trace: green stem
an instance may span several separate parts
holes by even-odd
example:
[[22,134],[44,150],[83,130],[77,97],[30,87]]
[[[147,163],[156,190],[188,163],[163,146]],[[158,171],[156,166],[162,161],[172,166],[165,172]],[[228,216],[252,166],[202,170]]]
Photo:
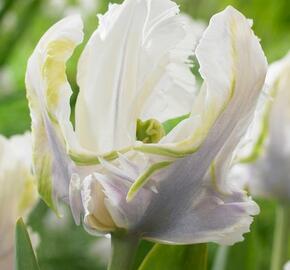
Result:
[[288,245],[290,221],[290,208],[283,204],[279,204],[277,207],[277,212],[274,236],[272,255],[271,270],[279,270],[283,269],[283,265],[286,263],[287,259]]
[[214,260],[213,266],[212,270],[225,270],[227,266],[227,262],[229,250],[229,247],[227,246],[219,246],[215,257]]
[[133,265],[136,252],[139,241],[139,238],[136,236],[120,234],[112,234],[111,237],[111,245],[112,251],[111,258],[109,263],[108,270],[131,270]]

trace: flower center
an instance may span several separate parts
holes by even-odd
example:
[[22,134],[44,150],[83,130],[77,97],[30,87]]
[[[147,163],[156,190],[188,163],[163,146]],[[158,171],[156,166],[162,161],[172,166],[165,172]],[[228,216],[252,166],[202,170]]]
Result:
[[163,126],[160,122],[155,119],[149,119],[145,121],[138,119],[137,122],[136,134],[136,138],[138,141],[142,141],[144,143],[155,143],[159,142],[161,138],[165,136],[165,132]]

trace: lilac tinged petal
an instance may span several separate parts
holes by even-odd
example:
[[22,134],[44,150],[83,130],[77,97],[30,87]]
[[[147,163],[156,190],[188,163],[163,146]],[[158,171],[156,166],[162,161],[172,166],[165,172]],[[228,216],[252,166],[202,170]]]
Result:
[[[103,216],[95,210],[89,208],[94,206],[96,208],[101,206],[109,212],[117,227],[129,230],[131,229],[132,225],[138,223],[143,216],[148,204],[149,204],[151,191],[145,191],[139,194],[136,198],[136,203],[132,204],[128,204],[126,201],[126,195],[128,191],[130,186],[130,182],[113,176],[104,175],[97,173],[95,173],[90,180],[90,188],[92,191],[92,184],[98,186],[102,187],[104,193],[97,193],[94,191],[90,192],[90,199],[88,196],[85,200],[89,206],[85,206],[86,211],[85,220],[86,225],[94,229],[95,224],[91,224],[87,217],[94,217],[94,220],[101,216],[103,222]],[[114,230],[116,226],[112,226],[112,228],[108,228],[108,232]],[[97,198],[98,194],[102,196],[97,203]],[[85,181],[83,185],[88,185]],[[83,189],[88,191],[88,188]]]
[[[220,244],[230,245],[243,240],[242,234],[249,231],[249,227],[253,219],[251,216],[259,214],[259,207],[251,200],[246,198],[246,196],[241,194],[234,194],[226,199],[219,193],[212,191],[209,186],[207,189],[204,187],[198,191],[202,193],[197,196],[195,204],[190,207],[188,212],[175,221],[175,225],[167,230],[160,223],[158,231],[158,226],[151,231],[151,227],[145,227],[144,238],[166,243],[188,244],[189,243],[216,242]],[[170,214],[174,216],[173,210]]]
[[69,203],[74,220],[77,225],[80,225],[80,217],[84,210],[83,209],[81,194],[81,180],[79,175],[74,173],[75,174],[72,174],[69,186]]
[[93,230],[96,230],[100,232],[108,232],[114,230],[116,226],[115,225],[109,213],[105,204],[105,195],[100,184],[93,175],[88,175],[82,183],[82,188],[81,195],[84,208],[85,209],[84,222],[87,227]]
[[[183,243],[182,231],[189,237],[190,227],[193,234],[191,241],[194,241],[195,226],[188,223],[178,222],[184,220],[190,220],[194,214],[194,207],[201,199],[202,194],[207,194],[209,188],[215,189],[218,196],[226,207],[218,207],[214,205],[219,212],[223,209],[231,214],[232,221],[223,225],[213,218],[213,222],[218,225],[216,229],[209,228],[208,235],[218,234],[219,231],[230,234],[233,228],[243,228],[236,232],[240,234],[248,230],[248,226],[242,226],[241,224],[250,224],[252,219],[250,215],[258,213],[248,209],[257,209],[256,204],[248,199],[242,192],[235,191],[228,185],[224,185],[224,176],[234,149],[247,127],[252,116],[266,73],[266,61],[257,38],[253,34],[246,19],[239,13],[232,8],[228,8],[212,18],[209,28],[205,31],[198,50],[209,50],[210,44],[215,45],[215,40],[234,33],[234,50],[235,58],[233,70],[233,94],[227,106],[211,128],[205,140],[197,152],[185,158],[176,161],[167,171],[167,175],[158,187],[159,194],[153,197],[141,223],[136,225],[136,229],[145,232],[147,237],[172,242]],[[210,61],[213,65],[204,65],[204,71],[215,81],[215,76],[221,76],[211,68],[218,66],[218,58],[208,57],[206,61]],[[227,207],[227,201],[232,201],[238,197],[237,203],[242,207]],[[216,169],[214,179],[210,176],[210,168],[213,161]],[[240,235],[232,235],[227,243],[231,243],[237,239],[241,239]],[[223,242],[223,237],[215,236],[211,241]],[[210,241],[206,236],[198,241]],[[173,234],[179,229],[179,238]],[[228,30],[234,26],[234,32]],[[160,228],[156,233],[155,228]],[[198,211],[196,216],[198,220]]]

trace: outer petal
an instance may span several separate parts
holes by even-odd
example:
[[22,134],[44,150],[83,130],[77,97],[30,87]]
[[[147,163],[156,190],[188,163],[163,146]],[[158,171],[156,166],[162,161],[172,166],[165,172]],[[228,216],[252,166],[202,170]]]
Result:
[[[100,25],[89,41],[80,59],[78,71],[78,81],[80,88],[80,93],[77,101],[76,112],[76,131],[83,146],[100,154],[133,145],[136,138],[136,123],[141,114],[145,110],[144,103],[153,92],[160,90],[161,85],[165,91],[169,91],[176,82],[173,78],[169,81],[166,73],[169,63],[176,63],[176,59],[172,59],[172,51],[183,38],[185,34],[183,25],[179,17],[175,16],[179,11],[176,4],[168,0],[127,0],[121,5],[111,5],[108,12],[100,18]],[[177,71],[183,75],[177,84],[179,88],[184,88],[184,84],[188,84],[186,89],[194,89],[194,78],[192,74],[171,66],[171,70]],[[181,53],[189,55],[188,48],[184,48]],[[185,61],[184,55],[177,60]],[[191,93],[185,93],[187,100]]]
[[187,244],[198,243],[215,242],[224,245],[230,245],[243,240],[243,234],[249,231],[249,227],[253,220],[251,216],[259,214],[259,207],[250,199],[241,193],[234,193],[229,196],[225,196],[208,188],[202,187],[195,186],[196,191],[202,194],[195,194],[194,205],[183,205],[183,207],[188,207],[188,211],[179,215],[174,212],[178,210],[182,211],[180,207],[174,209],[169,213],[165,213],[170,215],[166,222],[173,222],[173,219],[178,219],[172,227],[165,224],[165,220],[160,223],[145,227],[143,237],[154,241],[172,244]]
[[28,97],[32,120],[33,143],[34,151],[34,166],[35,172],[39,180],[39,192],[48,205],[55,209],[54,200],[56,196],[68,201],[68,197],[70,174],[70,163],[66,155],[65,142],[75,145],[72,127],[69,121],[70,113],[69,99],[71,94],[71,89],[68,83],[65,72],[65,63],[72,53],[74,49],[82,40],[83,35],[82,30],[82,22],[79,16],[72,16],[64,19],[56,24],[46,32],[39,42],[28,62],[26,77],[27,97]]

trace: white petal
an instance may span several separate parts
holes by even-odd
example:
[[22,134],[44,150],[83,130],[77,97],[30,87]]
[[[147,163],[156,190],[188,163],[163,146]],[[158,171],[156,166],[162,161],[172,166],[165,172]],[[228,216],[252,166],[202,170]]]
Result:
[[80,88],[76,109],[76,130],[82,145],[101,154],[110,151],[130,146],[136,141],[136,122],[140,115],[146,101],[163,75],[169,60],[168,56],[169,52],[179,41],[184,35],[183,26],[176,15],[178,8],[176,4],[168,0],[153,1],[149,0],[127,0],[121,5],[112,5],[109,10],[100,20],[100,25],[89,41],[81,57],[78,68],[78,81]]
[[[134,203],[127,203],[126,197],[133,180],[130,175],[134,175],[137,177],[143,168],[143,164],[138,164],[138,158],[130,161],[125,156],[121,156],[121,158],[117,159],[114,163],[109,165],[107,162],[102,162],[103,168],[94,173],[83,182],[83,200],[86,211],[85,218],[85,225],[93,235],[96,230],[104,231],[105,228],[95,226],[98,219],[99,224],[105,224],[107,219],[108,212],[115,225],[110,228],[107,228],[107,232],[115,230],[117,228],[122,228],[128,230],[133,230],[134,226],[139,223],[150,202],[150,198],[153,193],[149,187],[142,189],[142,192],[139,192],[134,199]],[[106,209],[107,215],[103,215],[105,210],[100,211],[100,209]],[[94,217],[94,222],[90,222],[90,217]]]
[[[223,196],[209,189],[202,188],[195,190],[201,193],[196,195],[197,197],[195,203],[186,214],[179,216],[174,212],[176,209],[172,210],[171,215],[166,221],[175,224],[171,227],[166,225],[164,220],[160,223],[153,222],[151,227],[146,225],[144,238],[154,240],[159,242],[175,244],[187,244],[198,243],[215,242],[224,245],[230,245],[243,240],[242,234],[249,231],[249,227],[253,220],[252,215],[256,215],[259,213],[259,209],[256,203],[240,194],[233,194],[225,200]],[[175,222],[171,218],[177,218]]]
[[151,119],[156,119],[161,122],[184,115],[189,114],[193,105],[194,98],[196,94],[196,84],[195,79],[189,68],[185,63],[179,64],[174,64],[172,63],[167,66],[166,72],[162,78],[158,83],[155,88],[153,93],[148,99],[145,104],[144,109],[142,113],[140,118],[144,120]]
[[186,33],[185,37],[177,44],[175,48],[170,51],[168,63],[166,71],[161,79],[155,87],[154,91],[146,102],[145,106],[141,115],[141,119],[149,119],[153,118],[163,122],[169,119],[184,115],[189,114],[192,109],[194,97],[196,96],[197,87],[196,85],[195,78],[190,69],[192,65],[190,57],[194,56],[194,50],[205,28],[205,25],[198,21],[193,21],[188,15],[182,14],[179,16],[181,21],[184,25],[184,29]]
[[[190,118],[183,121],[166,136],[161,140],[159,145],[148,145],[138,146],[137,149],[155,153],[161,153],[178,156],[183,156],[187,153],[191,153],[197,150],[206,137],[210,128],[225,109],[229,102],[236,102],[247,103],[247,106],[251,106],[256,103],[255,97],[262,86],[265,78],[266,62],[264,55],[257,38],[254,35],[246,19],[237,11],[230,7],[221,13],[213,16],[208,27],[204,32],[196,51],[196,55],[200,65],[200,72],[204,82],[199,94],[195,101]],[[248,95],[247,99],[244,97]]]
[[[137,224],[143,216],[144,213],[150,200],[151,191],[139,193],[136,197],[137,203],[129,204],[126,201],[126,195],[131,184],[122,178],[117,178],[111,175],[103,175],[96,172],[89,182],[87,181],[84,182],[84,188],[83,199],[86,212],[84,221],[87,227],[94,232],[95,230],[100,231],[106,231],[108,232],[113,231],[117,228],[122,228],[131,231],[135,224]],[[95,192],[97,188],[99,191]]]
[[[287,111],[279,108],[288,106],[287,101],[287,91],[280,91],[281,87],[286,84],[287,86],[287,68],[289,71],[290,55],[289,53],[286,57],[270,65],[267,74],[264,89],[261,95],[255,112],[255,116],[244,139],[241,142],[238,150],[237,157],[238,160],[244,163],[252,162],[258,159],[264,151],[265,146],[269,143],[268,141],[269,133],[272,133],[271,137],[276,137],[273,141],[271,138],[271,143],[277,144],[272,146],[274,151],[276,147],[277,152],[284,151],[287,149],[287,133],[289,129],[288,126],[289,124]],[[277,104],[286,102],[286,104]],[[272,120],[270,124],[270,116]],[[277,102],[279,98],[280,102]]]
[[74,173],[75,174],[72,174],[69,186],[69,203],[74,220],[77,225],[80,225],[80,221],[81,213],[83,213],[84,209],[83,208],[81,194],[81,180],[79,175]]
[[[252,221],[252,215],[258,214],[258,206],[241,191],[234,186],[227,186],[227,192],[221,192],[216,187],[216,183],[204,176],[210,167],[211,156],[219,150],[212,146],[204,145],[201,150],[189,157],[176,161],[168,170],[164,178],[158,181],[158,194],[152,196],[151,201],[140,223],[135,226],[137,231],[146,232],[144,237],[158,241],[178,244],[207,242],[211,241],[223,244],[233,244],[234,242],[241,241],[243,233],[247,232]],[[208,137],[215,136],[214,133]]]
[[39,190],[43,198],[52,208],[56,208],[54,201],[56,196],[68,201],[70,174],[70,163],[66,154],[66,149],[78,147],[73,132],[72,126],[69,120],[70,114],[70,107],[69,100],[71,93],[71,89],[67,80],[65,72],[65,63],[72,54],[74,49],[82,40],[83,35],[82,28],[82,22],[80,16],[71,16],[62,20],[49,29],[44,35],[39,42],[28,62],[26,77],[27,96],[28,96],[32,120],[33,139],[34,149],[34,168],[39,180]]
[[[139,225],[142,231],[151,232],[148,237],[163,241],[182,243],[186,241],[192,241],[198,236],[198,232],[190,224],[195,219],[200,220],[200,232],[203,236],[196,241],[215,241],[221,243],[232,243],[241,239],[242,233],[246,232],[252,220],[251,215],[257,214],[257,207],[255,203],[247,198],[241,191],[237,191],[230,183],[224,182],[234,149],[245,132],[250,121],[264,81],[266,72],[266,61],[257,38],[253,34],[246,19],[239,13],[232,8],[228,8],[221,13],[214,16],[208,29],[203,36],[200,49],[208,46],[213,47],[204,63],[207,68],[204,76],[208,77],[208,89],[216,89],[214,82],[230,92],[231,81],[226,72],[227,71],[234,75],[233,92],[228,98],[228,103],[210,129],[203,143],[195,153],[185,158],[177,160],[167,171],[167,177],[163,176],[165,180],[159,182],[158,195],[154,196],[145,214],[144,220]],[[235,68],[231,70],[225,63],[221,68],[210,54],[216,50],[212,37],[227,37],[228,31],[234,25],[234,41],[235,46],[234,59]],[[203,204],[199,204],[203,199],[204,194],[208,195],[212,191],[212,198],[218,198],[220,203],[208,204],[212,212],[206,207],[202,209]],[[212,227],[203,226],[203,215],[199,216],[196,205],[200,205],[202,213],[207,213],[206,218],[210,221],[211,217],[208,213],[212,213]],[[216,218],[215,210],[227,218],[227,223],[222,223],[221,217]],[[222,106],[222,103],[216,102],[216,107],[211,108],[213,113],[216,108]],[[215,167],[214,173],[212,175],[210,169],[214,161]],[[216,66],[224,71],[211,69]],[[153,231],[159,226],[159,232]],[[215,77],[220,72],[221,78]],[[216,57],[221,60],[217,53]]]
[[119,154],[119,161],[121,166],[127,173],[131,179],[136,179],[138,176],[138,166],[136,165],[128,159],[125,155]]
[[234,185],[239,189],[243,189],[243,190],[247,189],[248,190],[250,179],[252,182],[253,176],[250,171],[247,165],[246,167],[245,164],[234,164],[233,166],[228,173],[227,177],[228,181],[230,181],[232,185]]
[[[249,156],[245,156],[243,148],[237,154],[239,157],[244,155],[243,164],[240,165],[251,175],[251,179],[249,183],[251,194],[256,196],[274,198],[280,200],[290,200],[290,171],[289,167],[290,153],[289,129],[290,125],[289,109],[290,95],[289,87],[290,81],[290,53],[287,56],[271,65],[268,71],[266,81],[269,98],[267,99],[263,96],[260,97],[261,100],[257,115],[252,124],[253,128],[248,133],[248,137],[252,140],[249,142],[251,151]],[[256,133],[251,131],[256,129]]]
[[86,177],[82,183],[82,189],[81,193],[83,205],[85,210],[84,221],[85,224],[89,229],[94,230],[101,232],[109,232],[115,230],[116,226],[109,213],[105,204],[105,196],[102,190],[102,187],[96,179],[91,175]]

